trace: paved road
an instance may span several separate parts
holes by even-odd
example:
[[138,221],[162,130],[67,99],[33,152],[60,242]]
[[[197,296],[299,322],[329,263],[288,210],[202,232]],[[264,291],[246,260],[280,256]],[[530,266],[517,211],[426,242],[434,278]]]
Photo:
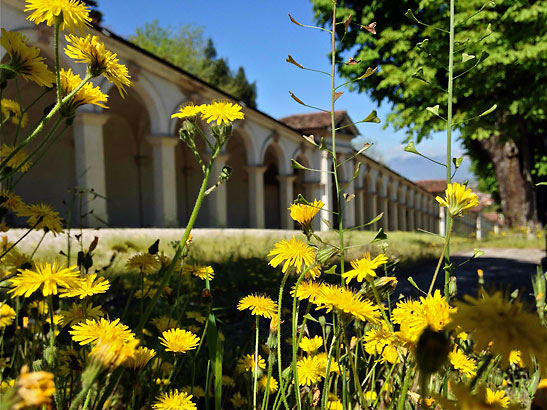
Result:
[[[468,294],[475,296],[478,290],[477,277],[477,269],[483,269],[486,289],[499,289],[511,292],[516,289],[522,289],[524,299],[531,301],[530,295],[532,291],[531,278],[537,271],[537,267],[545,255],[545,251],[536,249],[490,248],[492,249],[481,249],[486,253],[482,256],[464,263],[474,253],[468,252],[457,253],[451,258],[456,266],[463,263],[455,272],[458,288],[458,296]],[[396,293],[400,292],[406,295],[417,296],[421,294],[408,282],[407,277],[411,275],[420,288],[427,291],[437,262],[430,262],[403,269],[398,272],[399,283]],[[441,271],[438,276],[435,286],[442,290],[444,283],[444,273],[441,265]]]

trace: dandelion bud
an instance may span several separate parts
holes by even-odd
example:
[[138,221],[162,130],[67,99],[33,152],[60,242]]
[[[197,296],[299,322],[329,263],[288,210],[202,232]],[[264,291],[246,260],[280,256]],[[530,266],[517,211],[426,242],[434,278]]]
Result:
[[419,368],[421,371],[427,374],[431,374],[437,371],[446,361],[450,350],[449,341],[445,334],[441,332],[435,332],[428,326],[423,332],[418,341],[416,352],[416,357]]
[[204,288],[201,293],[201,297],[202,301],[204,304],[208,304],[212,303],[212,295],[210,290],[206,288]]

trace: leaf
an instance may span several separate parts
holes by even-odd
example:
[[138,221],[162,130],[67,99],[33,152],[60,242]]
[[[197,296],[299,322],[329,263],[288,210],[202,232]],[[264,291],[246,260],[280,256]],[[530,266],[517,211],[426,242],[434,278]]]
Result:
[[373,243],[387,239],[387,236],[384,231],[383,228],[380,228],[374,239],[370,242]]
[[456,169],[459,168],[463,160],[463,157],[458,157],[460,158],[452,158],[452,161]]
[[427,82],[424,76],[423,69],[421,66],[416,72],[411,75],[411,78],[413,78],[421,80],[425,82]]
[[343,193],[344,198],[347,203],[348,203],[353,199],[355,198],[355,194],[351,194]]
[[302,194],[298,194],[298,195],[295,201],[294,200],[294,204],[298,204],[311,205],[310,202],[305,199]]
[[152,255],[156,255],[158,253],[159,249],[159,244],[160,240],[158,239],[149,247],[148,252],[148,253]]
[[407,278],[409,282],[412,286],[418,290],[423,293],[425,293],[425,292],[421,290],[414,280],[410,275],[408,278]]
[[337,265],[334,265],[326,271],[323,273],[328,274],[336,274]]
[[480,56],[476,64],[478,65],[479,64],[485,60],[489,57],[489,53],[487,51],[483,51]]
[[475,248],[473,252],[473,254],[472,259],[477,258],[485,254],[485,252],[477,248]]
[[415,147],[415,145],[413,141],[409,141],[407,145],[404,149],[404,151],[416,154],[420,154],[419,153]]
[[366,118],[361,121],[364,122],[370,122],[379,123],[381,122],[379,118],[377,116],[377,111],[375,110],[373,110]]
[[348,18],[344,21],[345,31],[346,32],[347,32],[351,21],[353,17],[353,14],[350,14]]
[[331,225],[330,221],[327,220],[323,218],[321,218],[322,222],[326,224],[325,225],[329,228],[327,229],[331,229]]
[[429,41],[431,41],[427,38],[422,41],[417,43],[416,46],[418,48],[421,50],[425,51],[429,44]]
[[292,17],[290,13],[288,15],[291,21],[295,24],[299,26],[303,26],[302,24],[298,22]]
[[305,170],[308,169],[301,164],[295,160],[291,158],[291,167],[294,169],[300,169]]
[[382,212],[370,221],[363,226],[366,226],[371,225],[377,222],[378,221],[383,217],[384,213],[385,212]]
[[353,176],[352,180],[356,179],[360,171],[361,167],[361,163],[359,162],[357,165],[355,170]]
[[334,101],[335,101],[345,92],[341,91],[343,92],[334,92]]
[[292,91],[289,91],[291,97],[297,102],[302,105],[307,105],[303,102],[298,98],[294,95]]
[[222,183],[226,182],[232,175],[232,168],[228,166],[223,166],[219,178],[219,182]]
[[89,247],[88,252],[93,252],[96,248],[98,244],[99,240],[99,237],[95,236],[92,242]]
[[436,106],[428,107],[427,106],[426,110],[432,113],[437,116],[440,116],[439,111],[439,105],[434,105]]
[[405,14],[405,18],[406,17],[416,22],[421,24],[421,22],[420,22],[412,11],[411,9],[408,9]]
[[318,146],[316,142],[315,143],[315,139],[314,135],[310,134],[312,135],[306,136],[307,135],[302,135],[303,138],[308,142],[314,145],[314,146]]
[[464,63],[470,60],[475,59],[475,55],[471,55],[466,53],[462,53],[462,63]]
[[[355,155],[356,156],[361,154],[372,146],[372,144],[370,143],[364,143],[363,145]],[[360,168],[361,163],[359,163],[358,165]]]
[[540,182],[535,185],[537,186],[547,186],[547,182]]
[[319,321],[312,316],[312,315],[308,313],[309,314],[304,315],[303,318],[304,318],[311,321],[319,323]]
[[372,69],[369,67],[368,67],[365,73],[358,78],[358,80],[365,79],[372,75],[377,71],[378,67],[376,67],[373,69]]
[[288,55],[286,62],[290,63],[302,69],[305,67],[295,61],[291,55]]
[[352,57],[349,57],[348,62],[345,64],[350,65],[356,65],[360,63],[360,60],[356,60]]
[[487,115],[491,113],[497,108],[497,104],[495,104],[487,110],[480,114],[478,117],[481,117]]

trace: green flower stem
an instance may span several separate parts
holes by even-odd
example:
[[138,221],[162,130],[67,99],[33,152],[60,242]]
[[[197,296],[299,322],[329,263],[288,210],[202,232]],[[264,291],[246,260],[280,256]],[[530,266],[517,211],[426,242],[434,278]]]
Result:
[[259,317],[257,314],[255,324],[255,350],[254,355],[255,355],[254,359],[253,378],[253,410],[257,410],[257,392],[258,370],[258,355],[259,333]]
[[376,287],[373,278],[370,282],[377,303],[380,309],[384,320],[388,326],[389,330],[393,332],[393,326],[391,322],[389,321],[384,309]]
[[[438,262],[428,291],[428,295],[430,295],[433,289],[441,264],[443,260],[446,256],[448,249],[453,226],[452,220],[448,227],[447,235],[445,239],[445,243]],[[448,282],[445,275],[445,297],[448,298]]]
[[[377,408],[378,403],[381,397],[381,393],[388,388],[390,379],[397,364],[398,363],[394,363],[391,367],[389,372],[380,390],[377,395],[377,397],[372,407],[373,409]],[[406,392],[405,390],[405,394],[406,396]],[[406,383],[406,378],[405,381]],[[407,387],[408,389],[408,384]]]
[[19,133],[22,127],[21,126],[21,122],[24,115],[24,114],[28,112],[32,106],[33,106],[44,96],[50,91],[50,89],[46,87],[42,93],[36,98],[26,107],[22,110],[18,126],[16,129],[15,135],[14,137],[13,144],[15,144],[19,135]]
[[[87,410],[87,407],[88,405],[93,391],[90,389],[89,389],[83,406],[82,409],[83,410]],[[133,394],[135,391],[136,390],[133,390]]]
[[62,13],[56,17],[54,32],[54,43],[55,59],[56,77],[57,99],[57,104],[60,104],[62,100],[61,94],[60,79],[60,69],[59,46],[59,41],[60,25],[62,21]]
[[64,105],[93,77],[89,72],[79,85],[71,92],[53,107],[49,113],[44,117],[42,119],[31,134],[27,136],[25,140],[17,147],[5,158],[0,162],[0,170],[4,169],[11,158],[20,150],[25,146],[41,132],[46,124],[47,124],[60,109]]
[[[326,409],[327,407],[328,396],[330,384],[329,382],[330,370],[331,365],[332,361],[333,351],[343,330],[344,329],[339,329],[337,333],[333,339],[330,347],[327,358],[327,363],[325,371],[325,376],[323,385],[321,409]],[[345,390],[342,392],[345,393]]]
[[[342,334],[346,345],[346,349],[348,349],[348,361],[350,364],[354,379],[354,384],[358,394],[357,394],[362,408],[366,408],[367,406],[366,400],[361,385],[357,371],[356,364],[355,366],[354,362],[349,354],[349,350],[350,344],[344,331]],[[357,354],[354,355],[357,357]]]
[[[81,390],[71,404],[69,410],[76,410],[81,401],[86,397],[91,388],[98,376],[100,372],[100,366],[96,365],[91,369],[92,375],[91,373],[90,379],[88,383],[85,382],[87,378],[84,378],[84,382]],[[85,409],[85,404],[84,407]]]
[[403,385],[402,389],[397,406],[397,410],[404,410],[405,406],[405,402],[409,386],[410,378],[411,378],[412,370],[411,366],[406,366],[402,367],[406,370],[406,373],[404,377]]
[[[278,365],[279,385],[279,389],[283,402],[285,405],[286,410],[290,409],[286,398],[285,391],[285,387],[282,374],[283,370],[282,367],[281,344],[281,316],[283,293],[286,282],[290,273],[291,273],[292,269],[291,270],[287,270],[282,279],[279,291],[278,302],[278,310],[277,337],[277,357]],[[287,385],[289,384],[287,381]],[[296,299],[296,292],[295,297]]]
[[[269,399],[270,391],[270,381],[272,377],[273,367],[273,362],[272,364],[274,357],[273,350],[270,346],[270,349],[268,357],[268,363],[267,380],[265,388],[265,390],[261,407],[261,409],[267,409]],[[279,387],[279,382],[278,385]]]

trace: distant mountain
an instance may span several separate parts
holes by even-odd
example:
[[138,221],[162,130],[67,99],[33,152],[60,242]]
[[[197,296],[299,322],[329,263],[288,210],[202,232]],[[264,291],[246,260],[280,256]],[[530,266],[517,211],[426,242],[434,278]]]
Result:
[[[386,161],[386,165],[394,171],[413,181],[424,179],[446,179],[446,172],[445,168],[441,166],[416,155],[405,153],[403,155],[391,158]],[[455,181],[462,182],[468,179],[474,183],[475,177],[469,169],[470,163],[465,156],[462,165],[458,170],[454,178]],[[444,163],[445,159],[443,156],[433,157],[434,160]]]

